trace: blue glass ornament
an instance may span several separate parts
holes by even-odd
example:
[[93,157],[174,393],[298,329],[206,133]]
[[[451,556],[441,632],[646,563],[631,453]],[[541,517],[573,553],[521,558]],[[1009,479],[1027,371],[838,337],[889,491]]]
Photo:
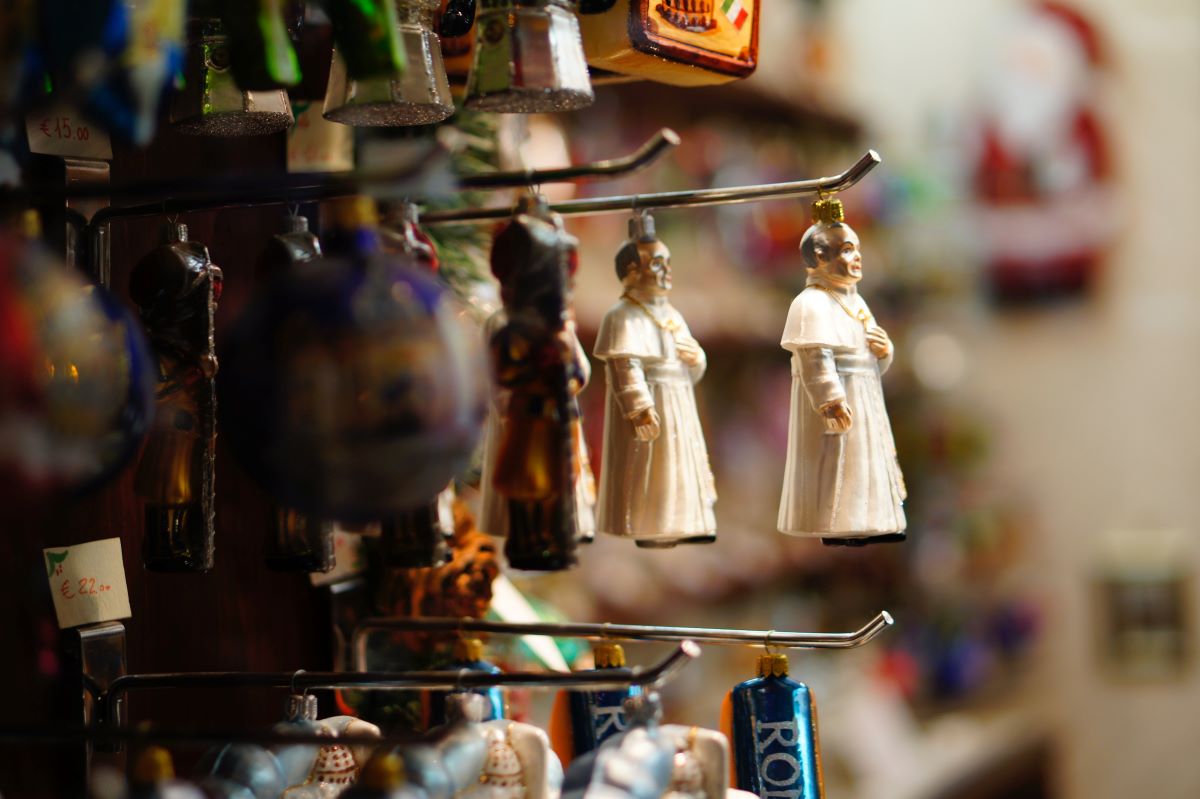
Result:
[[823,799],[824,792],[818,741],[816,707],[808,686],[788,678],[788,661],[785,655],[766,654],[760,657],[758,667],[759,676],[735,686],[728,696],[724,722],[732,745],[736,787],[766,799]]

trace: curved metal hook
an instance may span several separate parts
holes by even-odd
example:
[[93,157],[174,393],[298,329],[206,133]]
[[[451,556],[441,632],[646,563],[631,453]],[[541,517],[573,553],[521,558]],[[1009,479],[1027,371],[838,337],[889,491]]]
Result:
[[[581,199],[566,201],[552,205],[549,209],[564,216],[625,212],[634,205],[639,210],[652,210],[666,208],[696,207],[743,203],[822,193],[835,193],[849,188],[858,182],[883,160],[875,150],[869,150],[841,174],[812,179],[789,182],[695,190]],[[505,216],[503,209],[479,208],[437,211],[432,211],[424,215],[425,225],[470,223],[491,221]]]
[[557,168],[538,170],[529,169],[506,172],[493,172],[462,176],[458,182],[460,189],[480,189],[509,188],[517,186],[620,176],[633,173],[657,161],[661,156],[681,143],[681,139],[676,132],[668,128],[662,128],[633,153],[623,157]]

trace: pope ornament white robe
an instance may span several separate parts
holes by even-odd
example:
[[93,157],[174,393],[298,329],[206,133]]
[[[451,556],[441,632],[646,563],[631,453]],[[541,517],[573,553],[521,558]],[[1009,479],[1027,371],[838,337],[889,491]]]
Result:
[[[693,387],[707,369],[703,354],[696,366],[686,366],[677,356],[676,341],[693,339],[683,317],[667,302],[646,297],[643,301],[661,322],[675,326],[674,333],[661,328],[645,309],[623,298],[602,318],[593,355],[605,362],[607,382],[602,468],[597,506],[597,529],[601,532],[637,539],[641,546],[669,546],[676,543],[711,541],[717,528],[713,511],[716,496],[707,450],[697,411]],[[632,418],[653,406],[660,418],[660,436],[646,443],[636,440]]]
[[[779,531],[793,535],[848,539],[900,534],[905,530],[906,522],[902,504],[906,494],[881,387],[881,374],[890,366],[892,358],[880,360],[867,347],[864,325],[810,278],[807,288],[796,297],[791,306],[780,345],[791,352],[792,381],[788,449],[778,524]],[[846,433],[829,432],[819,409],[836,400],[845,400],[852,411],[852,426]],[[853,287],[832,289],[851,312],[873,319],[865,302]]]

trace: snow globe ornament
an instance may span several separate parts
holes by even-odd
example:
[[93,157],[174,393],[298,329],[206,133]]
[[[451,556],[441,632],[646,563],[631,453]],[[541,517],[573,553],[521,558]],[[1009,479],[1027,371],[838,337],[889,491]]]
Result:
[[593,354],[605,363],[607,381],[602,468],[597,509],[597,529],[601,532],[632,539],[641,547],[662,548],[684,543],[707,543],[716,539],[714,508],[716,493],[694,395],[694,385],[705,375],[706,357],[681,314],[668,302],[672,281],[669,249],[657,237],[652,216],[644,214],[630,221],[630,237],[616,255],[616,271],[624,289],[619,301],[603,316]]
[[133,457],[148,428],[153,414],[154,365],[138,324],[114,297],[56,259],[36,240],[41,228],[35,211],[25,213],[23,234],[0,228],[0,364],[0,439],[7,443],[0,450],[0,481],[4,503],[18,507],[92,489],[116,474]]
[[894,347],[886,332],[880,327],[856,287],[864,274],[858,236],[845,222],[841,201],[823,198],[813,204],[814,222],[801,238],[800,251],[808,274],[807,285],[791,304],[780,345],[791,353],[792,382],[788,447],[777,529],[786,534],[821,538],[826,544],[854,545],[903,539],[906,525],[903,503],[906,493],[883,396],[881,376],[893,362]]
[[467,329],[445,288],[406,259],[381,252],[375,203],[363,197],[332,202],[330,223],[322,232],[323,257],[301,265],[254,298],[224,344],[222,358],[223,423],[242,463],[287,506],[311,515],[369,523],[432,502],[453,477],[468,467],[482,426],[485,404],[484,362],[477,335]]

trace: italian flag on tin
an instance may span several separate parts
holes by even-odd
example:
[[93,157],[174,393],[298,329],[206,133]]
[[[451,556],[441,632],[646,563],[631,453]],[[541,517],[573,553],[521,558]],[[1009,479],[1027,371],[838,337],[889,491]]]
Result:
[[739,30],[740,30],[745,23],[748,17],[748,13],[743,4],[743,0],[722,0],[722,11],[732,24]]

